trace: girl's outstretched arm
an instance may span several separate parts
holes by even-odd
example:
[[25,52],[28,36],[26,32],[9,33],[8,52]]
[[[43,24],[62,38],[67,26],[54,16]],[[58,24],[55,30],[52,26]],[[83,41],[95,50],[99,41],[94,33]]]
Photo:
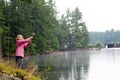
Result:
[[17,46],[27,43],[30,43],[32,38],[34,38],[32,36],[26,39],[21,40],[17,40],[16,45],[17,43]]

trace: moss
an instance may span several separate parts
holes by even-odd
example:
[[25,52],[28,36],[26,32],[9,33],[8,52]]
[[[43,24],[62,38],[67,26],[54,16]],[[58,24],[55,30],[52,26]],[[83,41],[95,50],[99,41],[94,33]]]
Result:
[[[13,66],[15,64],[11,64],[8,62],[0,62],[0,73],[10,75],[11,76],[12,75],[14,77],[18,77],[23,79],[24,80],[41,80],[41,78],[35,76],[29,72],[25,71],[27,70],[18,69]],[[32,71],[32,73],[33,73],[33,72]]]

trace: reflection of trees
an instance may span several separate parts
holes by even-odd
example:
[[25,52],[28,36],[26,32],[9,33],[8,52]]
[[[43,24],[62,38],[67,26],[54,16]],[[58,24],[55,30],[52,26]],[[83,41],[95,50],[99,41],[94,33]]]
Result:
[[83,79],[85,80],[85,76],[87,76],[87,73],[89,65],[89,55],[84,51],[82,52],[73,52],[69,53],[72,55],[70,56],[72,65],[70,66],[71,68],[68,73],[69,73],[69,78],[66,80],[82,80],[80,79],[84,80]]
[[59,54],[54,54],[50,55],[42,56],[42,59],[40,56],[39,61],[40,67],[42,67],[51,66],[52,68],[52,70],[49,75],[49,79],[47,80],[85,80],[85,76],[86,78],[88,71],[87,73],[89,66],[89,53],[88,55],[87,51],[75,51],[71,52],[66,52]]

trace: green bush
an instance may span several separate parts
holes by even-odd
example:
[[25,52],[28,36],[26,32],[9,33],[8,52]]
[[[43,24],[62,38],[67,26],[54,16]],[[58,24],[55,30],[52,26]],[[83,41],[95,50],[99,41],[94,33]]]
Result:
[[0,62],[0,73],[3,73],[7,75],[13,75],[11,76],[16,77],[23,78],[25,80],[41,80],[41,78],[35,76],[31,74],[32,75],[28,75],[31,73],[26,71],[27,70],[18,69],[13,66],[13,63],[12,65],[7,62]]

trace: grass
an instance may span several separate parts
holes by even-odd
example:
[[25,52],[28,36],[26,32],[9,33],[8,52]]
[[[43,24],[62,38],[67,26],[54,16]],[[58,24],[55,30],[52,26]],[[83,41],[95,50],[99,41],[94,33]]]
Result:
[[41,78],[39,77],[34,76],[33,74],[36,70],[37,69],[37,65],[33,67],[29,70],[29,69],[24,70],[22,69],[18,69],[16,68],[14,63],[12,62],[6,61],[8,62],[3,61],[5,62],[0,62],[0,73],[12,76],[13,77],[18,77],[23,79],[24,80],[41,80]]

